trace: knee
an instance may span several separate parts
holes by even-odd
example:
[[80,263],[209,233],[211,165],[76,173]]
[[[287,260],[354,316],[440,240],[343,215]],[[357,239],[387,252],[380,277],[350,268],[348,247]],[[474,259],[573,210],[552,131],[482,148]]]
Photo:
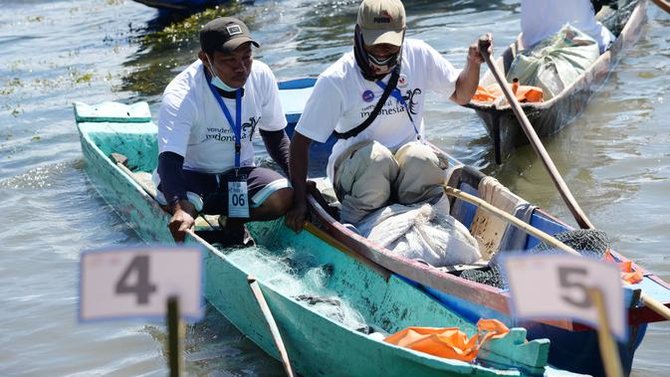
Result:
[[399,166],[392,152],[384,145],[374,140],[365,150],[365,160],[358,160],[359,169],[363,170],[358,175],[364,175],[368,177],[374,176],[382,178],[389,181],[393,181],[398,171]]
[[264,211],[268,216],[277,217],[283,216],[292,207],[293,199],[293,188],[283,188],[278,190],[273,193],[265,200],[261,206],[264,210]]
[[365,153],[369,158],[369,163],[372,168],[391,165],[395,165],[395,159],[392,152],[385,146],[377,141],[373,141],[369,146],[365,148]]
[[417,142],[407,144],[399,149],[395,156],[396,159],[401,169],[408,168],[434,167],[439,169],[439,161],[437,156],[428,145]]

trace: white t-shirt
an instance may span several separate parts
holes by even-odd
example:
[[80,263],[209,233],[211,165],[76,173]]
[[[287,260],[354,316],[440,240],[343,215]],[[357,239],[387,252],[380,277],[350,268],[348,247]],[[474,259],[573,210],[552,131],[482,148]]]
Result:
[[[168,150],[184,157],[183,169],[208,173],[220,173],[235,167],[234,133],[218,102],[208,85],[202,62],[197,60],[172,80],[163,93],[158,124],[158,136],[159,154]],[[270,131],[282,130],[286,125],[286,120],[279,100],[276,79],[268,66],[256,59],[252,64],[252,71],[244,87],[244,94],[241,101],[241,147],[240,166],[254,166],[254,149],[251,138],[258,137],[257,128]],[[236,115],[236,99],[223,98],[233,120]]]
[[[317,142],[325,142],[334,130],[343,133],[353,129],[366,120],[383,93],[383,89],[374,82],[364,79],[351,51],[343,56],[320,75],[308,100],[296,128],[301,134]],[[427,90],[434,90],[448,96],[453,95],[460,70],[455,69],[443,56],[423,41],[410,39],[406,39],[402,48],[402,64],[397,86],[405,100],[417,129],[423,138],[424,124],[423,120],[425,99]],[[371,125],[355,137],[338,140],[334,146],[328,163],[327,174],[332,181],[334,160],[350,146],[364,140],[376,140],[393,151],[408,142],[416,140],[417,136],[413,125],[404,107],[393,96],[389,96],[377,117]],[[390,74],[382,80],[386,84],[390,78]]]
[[524,46],[528,48],[549,37],[559,32],[562,27],[568,23],[591,37],[598,43],[601,53],[605,51],[615,38],[608,29],[596,20],[593,6],[590,0],[521,0],[521,19],[522,39]]

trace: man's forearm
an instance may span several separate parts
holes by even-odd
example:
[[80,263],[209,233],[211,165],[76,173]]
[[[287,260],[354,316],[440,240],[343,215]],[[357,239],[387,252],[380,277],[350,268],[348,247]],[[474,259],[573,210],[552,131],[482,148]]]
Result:
[[259,130],[269,155],[280,167],[288,176],[289,172],[289,155],[290,141],[285,131],[284,130],[274,131]]
[[456,89],[452,98],[456,102],[461,105],[468,104],[476,91],[479,84],[480,68],[480,64],[468,60],[465,67],[460,73],[456,83]]
[[290,146],[289,173],[294,192],[294,197],[298,200],[304,200],[306,196],[306,182],[307,176],[309,147],[312,141],[298,132],[295,132]]
[[177,201],[184,199],[187,199],[186,191],[186,182],[182,170],[184,158],[176,153],[170,152],[164,152],[159,155],[158,162],[158,167],[157,171],[161,181],[160,188],[169,204],[173,204]]

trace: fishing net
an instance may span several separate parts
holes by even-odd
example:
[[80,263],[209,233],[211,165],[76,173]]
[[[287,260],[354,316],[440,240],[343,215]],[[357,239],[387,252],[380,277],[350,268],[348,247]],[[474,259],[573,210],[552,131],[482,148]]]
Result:
[[[594,229],[578,229],[555,234],[554,237],[585,256],[600,258],[604,257],[607,249],[612,245],[606,233],[602,231]],[[539,253],[554,249],[554,247],[545,243],[541,243],[531,250],[531,252]]]
[[463,271],[460,277],[464,278],[464,279],[484,284],[497,288],[501,289],[505,289],[505,284],[502,278],[502,275],[499,267],[497,264],[491,263],[487,267],[480,269],[472,269]]
[[[611,245],[611,243],[606,233],[602,231],[594,229],[577,229],[554,234],[555,238],[585,256],[593,258],[603,258]],[[506,285],[501,273],[501,270],[494,257],[487,267],[480,269],[464,270],[460,276],[464,279],[484,284],[498,288],[504,289]],[[541,243],[527,252],[531,254],[553,253],[556,248],[546,243]]]

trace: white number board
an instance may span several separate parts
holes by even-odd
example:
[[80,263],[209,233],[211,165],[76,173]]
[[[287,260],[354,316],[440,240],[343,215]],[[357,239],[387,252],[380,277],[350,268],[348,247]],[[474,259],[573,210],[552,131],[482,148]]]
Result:
[[511,309],[516,318],[543,319],[563,319],[570,318],[597,328],[598,324],[598,311],[589,293],[589,288],[595,288],[601,291],[610,329],[615,336],[622,340],[627,339],[627,312],[624,306],[624,295],[619,270],[612,264],[588,258],[568,255],[534,255],[532,256],[506,256],[502,261],[512,297]]
[[145,247],[124,249],[111,249],[86,251],[82,253],[80,263],[80,296],[79,317],[81,321],[138,317],[151,318],[165,316],[167,300],[171,296],[176,296],[179,300],[180,314],[184,317],[195,320],[199,319],[203,316],[202,285],[202,253],[195,248]]

